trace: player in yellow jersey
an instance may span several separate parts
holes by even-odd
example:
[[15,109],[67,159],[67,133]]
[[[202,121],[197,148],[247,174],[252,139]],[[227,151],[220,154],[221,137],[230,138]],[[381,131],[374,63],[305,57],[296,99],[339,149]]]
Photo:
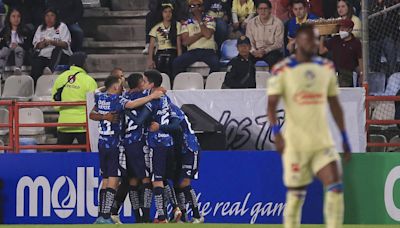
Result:
[[[345,160],[349,160],[351,155],[349,141],[345,130],[342,109],[339,103],[337,82],[333,62],[315,55],[318,48],[318,42],[312,25],[304,25],[299,28],[296,37],[297,52],[276,65],[272,70],[273,76],[268,83],[268,115],[275,138],[276,148],[282,155],[284,174],[284,182],[287,188],[286,205],[284,213],[284,228],[299,228],[301,221],[301,212],[306,193],[306,188],[312,181],[314,176],[320,179],[325,189],[324,211],[325,221],[328,228],[342,228],[344,210],[343,189],[341,174],[342,170],[339,155],[335,149],[333,140],[329,129],[327,115],[327,103],[333,115],[334,119],[342,134],[343,144],[345,155]],[[276,115],[276,109],[281,97],[284,101],[285,115],[285,129],[282,137]]]

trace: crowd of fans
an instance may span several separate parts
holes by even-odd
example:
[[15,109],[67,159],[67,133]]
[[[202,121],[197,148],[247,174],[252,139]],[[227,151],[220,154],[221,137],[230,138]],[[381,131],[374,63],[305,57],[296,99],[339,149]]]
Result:
[[[235,39],[245,36],[250,40],[251,62],[264,61],[271,67],[276,63],[295,51],[294,39],[297,29],[309,19],[328,18],[344,18],[340,26],[340,32],[334,36],[322,37],[319,54],[332,58],[335,63],[339,77],[340,85],[344,87],[353,86],[353,73],[358,74],[358,82],[356,86],[361,84],[363,72],[361,68],[361,21],[358,16],[361,10],[360,0],[340,0],[327,1],[317,0],[187,0],[153,0],[148,2],[150,11],[146,18],[146,44],[143,54],[149,54],[146,68],[155,68],[169,75],[172,81],[177,74],[186,70],[189,66],[198,61],[206,63],[210,69],[210,73],[220,70],[221,45],[228,39]],[[397,11],[383,20],[374,24],[382,27],[386,24],[398,32],[400,17]],[[393,45],[397,43],[398,36],[394,35],[387,38],[392,40],[385,45],[380,39],[373,39],[388,47],[392,44],[392,49],[384,53],[395,68],[396,54]],[[370,5],[376,12],[399,2],[395,0],[390,1],[377,0],[370,1]],[[380,65],[381,50],[372,59],[371,64]],[[372,37],[382,33],[373,32]],[[376,67],[374,71],[381,71],[380,67]],[[394,69],[385,73],[394,73]]]
[[31,75],[35,81],[43,74],[50,74],[55,71],[57,65],[62,64],[68,64],[68,60],[72,53],[81,51],[84,36],[83,32],[78,23],[81,19],[83,15],[83,6],[81,0],[60,1],[58,0],[32,0],[28,1],[20,0],[3,0],[7,12],[5,22],[3,28],[0,32],[0,69],[3,73],[6,65],[10,60],[15,66],[15,70],[14,74],[21,74],[21,67],[24,63],[32,65]]

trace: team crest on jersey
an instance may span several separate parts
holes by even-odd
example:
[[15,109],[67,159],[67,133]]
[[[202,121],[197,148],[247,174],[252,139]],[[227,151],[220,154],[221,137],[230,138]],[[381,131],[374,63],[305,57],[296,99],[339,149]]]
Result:
[[316,76],[314,73],[315,72],[310,71],[306,71],[305,76],[307,80],[307,87],[313,86],[312,85],[314,82],[314,80]]
[[293,172],[299,172],[300,170],[300,165],[297,163],[293,163],[291,166]]
[[76,81],[76,76],[72,75],[68,76],[68,81],[71,85],[72,84]]

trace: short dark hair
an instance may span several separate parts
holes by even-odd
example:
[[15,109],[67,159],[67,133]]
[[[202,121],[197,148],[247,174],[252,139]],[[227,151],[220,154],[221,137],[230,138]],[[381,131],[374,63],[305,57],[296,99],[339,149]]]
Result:
[[302,24],[299,28],[296,33],[296,38],[299,34],[303,33],[314,36],[314,26],[311,24]]
[[162,82],[163,81],[162,76],[160,72],[156,70],[149,70],[144,72],[144,76],[146,76],[149,82],[150,83],[154,83],[154,87],[156,87],[156,88],[161,86]]
[[77,52],[70,56],[69,61],[69,65],[74,65],[82,68],[83,67],[84,67],[87,57],[86,53],[82,52]]
[[110,75],[110,76],[107,77],[104,84],[106,90],[108,90],[113,85],[120,82],[120,79],[116,77]]
[[272,8],[272,5],[270,1],[268,0],[258,0],[256,4],[256,8],[258,8],[260,4],[267,4],[270,9]]
[[305,0],[292,0],[290,4],[292,6],[295,4],[302,4],[305,8],[306,6],[307,5]]
[[143,80],[143,75],[140,73],[132,73],[132,75],[131,73],[127,79],[127,82],[129,86],[130,89],[132,89],[136,88],[139,84],[140,80]]

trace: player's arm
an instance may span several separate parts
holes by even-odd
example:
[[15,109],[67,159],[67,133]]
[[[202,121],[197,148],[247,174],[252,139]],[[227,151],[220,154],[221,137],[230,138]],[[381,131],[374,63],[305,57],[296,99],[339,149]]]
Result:
[[178,133],[182,131],[180,124],[181,120],[177,118],[171,118],[168,124],[163,124],[161,125],[153,121],[150,127],[150,131],[154,132],[160,130],[166,133],[172,133],[170,134],[177,133]]
[[112,112],[103,115],[103,114],[98,113],[98,110],[96,106],[91,110],[91,114],[90,112],[89,117],[92,120],[97,121],[106,120],[114,123],[118,123],[119,119],[119,115],[116,113],[110,113]]
[[328,53],[329,50],[328,49],[325,45],[325,36],[321,36],[320,39],[319,49],[319,53],[320,55],[324,55],[324,54]]
[[141,98],[131,101],[127,102],[125,105],[125,109],[132,109],[140,107],[151,101],[155,99],[158,99],[164,95],[165,94],[161,91],[157,91],[159,90],[155,91],[149,95],[145,97]]
[[346,132],[344,120],[343,115],[343,111],[338,98],[337,96],[330,96],[332,97],[328,97],[328,101],[331,112],[336,123],[340,131],[342,136],[343,148],[345,154],[345,160],[348,161],[351,159],[351,150],[349,140]]
[[139,125],[143,125],[146,121],[146,120],[150,119],[152,115],[151,110],[150,110],[146,107],[142,109],[139,116],[136,116],[131,113],[131,110],[125,110],[125,114],[131,119],[135,122],[135,124]]

